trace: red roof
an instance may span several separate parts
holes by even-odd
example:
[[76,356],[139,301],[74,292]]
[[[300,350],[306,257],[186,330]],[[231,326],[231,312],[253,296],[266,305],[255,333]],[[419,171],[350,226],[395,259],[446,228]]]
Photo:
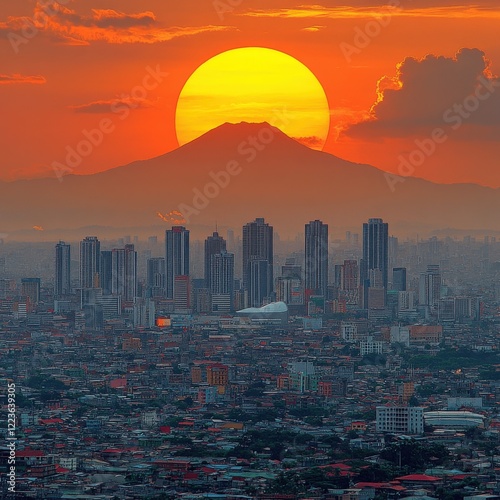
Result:
[[63,420],[59,418],[53,418],[49,419],[39,419],[39,423],[42,424],[50,424],[63,423]]
[[39,450],[35,450],[28,448],[16,452],[16,456],[21,458],[40,457],[44,457],[45,453],[43,451]]
[[351,470],[352,468],[352,467],[346,464],[342,463],[336,463],[332,464],[328,464],[323,466],[320,466],[320,468],[333,468],[341,470]]
[[425,475],[426,474],[411,474],[413,475],[409,475],[396,478],[397,480],[402,481],[412,481],[431,482],[440,481],[443,479],[438,477]]
[[397,491],[402,491],[407,489],[402,486],[395,485],[388,483],[366,482],[360,482],[355,484],[356,489],[357,488],[364,488],[385,489],[389,489]]

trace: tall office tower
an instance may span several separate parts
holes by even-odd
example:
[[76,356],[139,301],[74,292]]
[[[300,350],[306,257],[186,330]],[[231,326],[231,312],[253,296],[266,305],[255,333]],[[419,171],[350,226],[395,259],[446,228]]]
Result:
[[21,296],[27,298],[32,306],[37,304],[40,300],[40,296],[41,278],[23,278],[21,281]]
[[146,283],[147,287],[147,292],[149,297],[161,297],[165,295],[165,258],[151,258],[147,260],[147,279]]
[[407,291],[407,270],[403,266],[398,268],[393,268],[392,289],[398,291]]
[[5,257],[0,257],[0,279],[5,278],[6,274],[6,261]]
[[442,282],[439,265],[428,265],[426,273],[421,273],[419,287],[419,304],[424,306],[437,307],[441,294],[441,286]]
[[166,230],[165,243],[165,265],[166,277],[165,281],[166,285],[166,299],[174,299],[174,285],[176,276],[189,276],[190,265],[189,230],[182,226],[173,226],[171,230]]
[[112,249],[112,293],[115,295],[120,295],[124,301],[132,303],[137,294],[137,254],[133,244],[126,244],[124,249]]
[[310,290],[313,294],[326,296],[328,281],[328,225],[319,220],[315,220],[305,225],[305,286],[306,290]]
[[300,306],[304,304],[304,292],[302,280],[300,277],[281,276],[276,279],[276,300],[278,301],[285,302],[287,305]]
[[344,260],[342,268],[342,277],[341,286],[342,290],[349,291],[357,290],[359,285],[359,268],[358,264],[356,260]]
[[220,251],[222,252],[211,255],[210,262],[210,268],[211,284],[209,288],[213,294],[230,294],[232,298],[234,291],[234,254],[228,252],[224,250]]
[[217,311],[229,312],[233,309],[234,297],[234,254],[229,253],[225,250],[220,251],[222,252],[211,255],[210,262],[210,269],[211,285],[209,288],[212,295],[212,310]]
[[235,248],[235,239],[234,230],[229,228],[227,231],[227,247],[228,251],[233,252]]
[[112,288],[113,273],[112,260],[112,251],[102,251],[100,258],[100,286],[102,290],[103,295],[110,295],[113,293]]
[[60,297],[71,293],[71,277],[70,273],[71,267],[70,246],[61,241],[55,246],[55,286],[54,293],[55,297]]
[[296,258],[287,258],[284,265],[281,268],[281,276],[284,278],[295,278],[302,279],[302,269],[301,265],[296,264]]
[[247,293],[247,299],[248,307],[261,307],[263,304],[265,299],[269,297],[271,293],[269,286],[269,278],[270,268],[268,260],[258,259],[254,259],[249,261],[248,267],[249,271]]
[[176,275],[174,279],[174,308],[176,312],[184,313],[189,311],[191,308],[191,288],[190,279],[188,275]]
[[[254,222],[251,222],[243,226],[243,286],[248,291],[249,305],[257,307],[263,303],[256,305],[259,299],[271,296],[273,289],[273,227],[264,221],[264,218],[256,218]],[[258,261],[260,264],[252,266],[252,261]],[[258,289],[253,288],[257,285]],[[258,274],[259,279],[256,278]]]
[[223,237],[222,238],[216,230],[212,236],[207,237],[204,244],[204,270],[205,286],[210,289],[212,285],[211,266],[211,256],[215,254],[219,254],[223,251],[226,251],[226,242]]
[[98,288],[100,285],[99,281],[100,265],[100,243],[96,236],[89,236],[80,242],[80,288]]
[[368,222],[363,224],[363,264],[362,281],[369,280],[369,270],[379,269],[382,274],[382,283],[384,288],[387,289],[388,279],[388,224],[383,222],[381,218],[371,218]]

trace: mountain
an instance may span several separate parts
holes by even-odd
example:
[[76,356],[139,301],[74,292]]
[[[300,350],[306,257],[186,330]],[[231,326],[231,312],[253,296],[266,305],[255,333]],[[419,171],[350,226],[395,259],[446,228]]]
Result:
[[399,234],[445,228],[500,231],[500,190],[469,184],[442,185],[415,178],[406,178],[394,183],[394,178],[371,166],[352,163],[326,153],[307,148],[266,123],[256,124],[242,123],[223,125],[170,153],[91,175],[67,175],[58,180],[54,178],[23,180],[0,184],[0,233],[31,234],[34,226],[42,226],[54,238],[63,237],[65,232],[80,236],[84,225],[122,233],[126,228],[143,229],[147,232],[154,226],[160,229],[169,227],[178,216],[171,214],[164,223],[158,215],[180,210],[188,220],[186,224],[195,232],[213,228],[216,221],[221,225],[237,228],[256,217],[265,217],[281,235],[295,235],[311,219],[321,218],[336,227],[359,229],[361,223],[371,217],[381,217],[391,224],[391,232]]

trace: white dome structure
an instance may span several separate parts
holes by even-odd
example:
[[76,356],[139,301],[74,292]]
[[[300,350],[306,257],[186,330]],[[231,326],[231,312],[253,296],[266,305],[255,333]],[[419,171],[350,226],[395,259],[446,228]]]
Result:
[[237,316],[249,318],[251,322],[265,324],[275,324],[284,325],[288,323],[288,308],[285,302],[274,302],[258,308],[253,307],[240,310],[236,312]]

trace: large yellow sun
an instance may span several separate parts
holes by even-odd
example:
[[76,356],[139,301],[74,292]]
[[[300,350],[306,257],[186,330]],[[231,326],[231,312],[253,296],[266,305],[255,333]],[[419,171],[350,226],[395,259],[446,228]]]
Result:
[[260,123],[266,121],[278,128],[291,137],[315,149],[322,149],[328,135],[330,123],[330,115],[328,102],[324,89],[313,73],[303,64],[291,56],[276,50],[257,47],[249,47],[230,50],[213,57],[197,68],[190,77],[182,90],[178,100],[176,112],[176,131],[179,144],[183,145],[225,122],[238,123],[243,121]]

